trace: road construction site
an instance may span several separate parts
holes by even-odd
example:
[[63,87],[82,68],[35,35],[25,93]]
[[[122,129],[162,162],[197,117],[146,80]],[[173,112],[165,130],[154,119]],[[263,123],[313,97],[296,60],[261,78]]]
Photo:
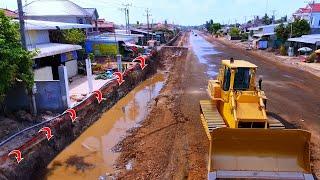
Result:
[[[121,154],[116,164],[118,178],[123,179],[207,179],[207,169],[209,142],[199,119],[200,110],[198,101],[208,99],[207,90],[208,79],[214,79],[219,71],[221,60],[233,58],[246,60],[259,66],[257,75],[261,75],[263,80],[262,87],[268,97],[267,110],[268,116],[278,120],[289,129],[304,129],[312,132],[311,143],[311,166],[313,173],[320,177],[320,139],[319,104],[320,96],[317,92],[320,85],[319,78],[309,73],[282,65],[261,57],[252,55],[247,52],[221,42],[212,37],[200,33],[200,35],[185,34],[182,38],[184,46],[189,48],[186,58],[176,59],[169,57],[163,62],[169,74],[164,86],[159,95],[154,102],[150,113],[142,123],[140,128],[133,130],[120,144]],[[128,162],[133,168],[127,169]]]
[[57,156],[50,162],[46,171],[41,174],[48,179],[59,179],[63,178],[74,179],[106,179],[110,178],[123,179],[207,179],[210,143],[200,118],[200,112],[199,101],[209,99],[207,88],[209,79],[216,79],[221,65],[221,60],[233,58],[246,60],[258,66],[257,75],[263,79],[262,87],[268,99],[267,104],[267,116],[279,121],[288,129],[301,129],[311,132],[310,149],[311,153],[310,166],[315,177],[320,177],[320,124],[319,120],[320,114],[320,95],[317,90],[320,84],[319,78],[309,73],[280,64],[239,49],[200,32],[192,33],[186,31],[177,41],[174,47],[163,47],[160,55],[158,72],[154,76],[143,82],[117,103],[100,118]]

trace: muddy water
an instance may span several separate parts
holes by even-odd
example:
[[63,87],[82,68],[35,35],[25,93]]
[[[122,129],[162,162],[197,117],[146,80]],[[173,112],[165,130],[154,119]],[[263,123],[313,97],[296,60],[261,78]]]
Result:
[[54,180],[67,179],[71,180],[74,179],[78,180],[83,179],[97,179],[101,176],[114,172],[113,165],[119,154],[112,151],[112,148],[126,135],[126,131],[137,126],[140,121],[144,120],[148,113],[148,108],[149,102],[159,94],[164,82],[164,76],[161,74],[157,74],[152,78],[145,81],[117,103],[113,108],[108,111],[93,125],[88,129],[75,141],[62,152],[49,164],[48,169],[47,179]]
[[192,34],[190,34],[190,43],[192,47],[194,53],[197,57],[200,63],[208,65],[207,66],[207,72],[206,72],[209,77],[213,77],[217,75],[218,73],[218,68],[215,64],[211,62],[213,60],[207,57],[211,57],[209,56],[220,54],[220,52],[219,51],[215,49],[214,45],[213,45],[207,41],[202,37],[198,35],[199,36],[195,36]]

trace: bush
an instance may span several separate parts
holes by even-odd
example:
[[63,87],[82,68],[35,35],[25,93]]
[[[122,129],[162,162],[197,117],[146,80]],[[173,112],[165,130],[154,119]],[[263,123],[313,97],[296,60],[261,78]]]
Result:
[[230,30],[230,36],[234,37],[238,37],[240,33],[240,30],[238,28],[234,27]]
[[34,75],[32,70],[33,58],[35,56],[35,52],[29,52],[21,46],[19,30],[19,24],[12,22],[0,9],[0,73],[1,71],[0,80],[0,104],[2,103],[8,91],[16,84],[20,82],[26,86],[29,91],[32,89],[34,82]]
[[318,56],[314,51],[310,56],[307,57],[306,62],[311,63],[315,62],[317,60]]
[[248,34],[246,33],[242,33],[241,36],[241,40],[243,41],[247,41],[248,39]]
[[285,56],[287,55],[287,53],[286,49],[284,45],[281,45],[279,51],[280,51],[280,55]]

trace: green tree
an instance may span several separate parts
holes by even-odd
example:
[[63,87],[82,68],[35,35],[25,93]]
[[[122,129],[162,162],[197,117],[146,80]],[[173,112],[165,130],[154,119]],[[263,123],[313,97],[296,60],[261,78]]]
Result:
[[289,37],[290,33],[290,31],[288,27],[287,27],[282,23],[276,27],[275,30],[277,38],[281,40],[283,44]]
[[238,37],[240,34],[240,30],[238,28],[234,27],[230,30],[230,36],[234,37]]
[[[292,36],[295,37],[300,37],[300,36],[309,34],[311,29],[309,24],[308,21],[307,21],[303,19],[304,20],[295,20],[292,24]],[[287,28],[290,29],[291,27],[291,23]]]
[[84,45],[85,39],[86,41],[86,36],[84,32],[82,30],[78,29],[70,29],[66,30],[63,30],[62,34],[63,36],[63,41],[66,43],[73,44]]
[[24,84],[28,90],[32,89],[34,82],[34,77],[32,69],[32,66],[34,53],[29,52],[22,47],[21,42],[19,31],[19,25],[10,21],[12,20],[5,16],[1,10],[0,12],[0,73],[1,71],[0,80],[0,102],[4,102],[3,101],[9,89],[19,82]]
[[270,18],[269,17],[266,13],[262,19],[262,23],[266,25],[270,25],[272,23],[272,19]]
[[221,28],[221,24],[219,23],[214,23],[211,25],[211,29],[213,34],[217,34],[217,33]]

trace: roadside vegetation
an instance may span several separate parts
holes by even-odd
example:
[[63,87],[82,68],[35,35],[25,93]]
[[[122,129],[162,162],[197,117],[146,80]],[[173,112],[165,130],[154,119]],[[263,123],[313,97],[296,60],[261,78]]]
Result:
[[0,11],[0,73],[1,71],[0,79],[0,104],[3,102],[9,90],[15,85],[19,83],[23,83],[29,92],[32,89],[34,82],[32,67],[33,62],[32,57],[36,54],[26,51],[22,46],[20,41],[19,26],[17,23],[13,23],[10,18],[6,17],[2,11]]

